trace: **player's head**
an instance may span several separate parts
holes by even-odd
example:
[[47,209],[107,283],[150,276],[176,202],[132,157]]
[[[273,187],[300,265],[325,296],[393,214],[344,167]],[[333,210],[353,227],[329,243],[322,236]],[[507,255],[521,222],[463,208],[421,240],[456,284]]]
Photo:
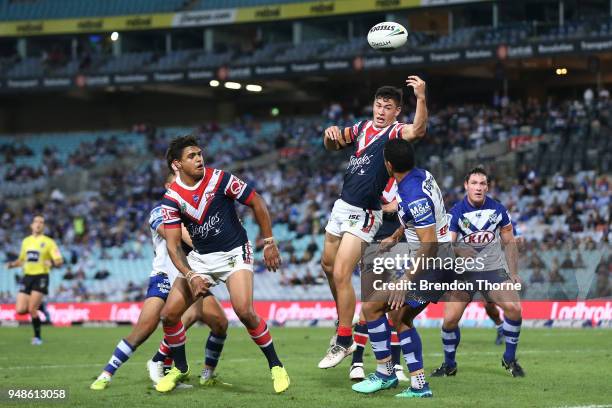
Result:
[[169,170],[173,172],[176,170],[181,174],[185,174],[190,177],[195,179],[203,177],[204,171],[204,164],[202,155],[202,151],[197,142],[194,136],[189,135],[173,139],[170,143],[166,155],[167,163]]
[[45,224],[45,220],[43,216],[39,214],[34,216],[32,222],[30,226],[31,228],[32,234],[37,235],[42,234],[44,230]]
[[384,147],[384,154],[385,166],[390,176],[400,173],[407,173],[415,167],[415,154],[411,143],[401,138],[397,138],[387,141]]
[[464,181],[464,187],[468,196],[469,201],[475,204],[480,204],[484,202],[486,195],[488,191],[488,176],[486,171],[481,167],[475,167],[466,174]]
[[164,185],[164,186],[166,190],[169,189],[170,185],[176,180],[176,174],[173,172],[169,172],[166,177],[166,179]]
[[381,86],[375,93],[373,105],[373,121],[375,126],[379,128],[386,127],[390,125],[394,122],[401,111],[402,101],[402,90],[391,86]]

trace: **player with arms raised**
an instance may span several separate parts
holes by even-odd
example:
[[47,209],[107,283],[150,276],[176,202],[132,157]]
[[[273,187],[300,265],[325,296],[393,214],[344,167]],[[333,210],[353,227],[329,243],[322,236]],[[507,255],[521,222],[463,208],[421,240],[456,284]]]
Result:
[[[479,270],[466,271],[461,278],[472,283],[476,290],[468,292],[459,291],[452,293],[454,301],[445,303],[445,314],[441,333],[445,357],[444,363],[432,373],[432,376],[451,376],[456,374],[457,368],[455,357],[460,338],[459,322],[465,309],[479,286],[478,280],[491,283],[520,282],[517,269],[518,253],[510,217],[507,210],[501,203],[486,195],[488,191],[488,175],[484,169],[478,167],[471,170],[465,177],[464,185],[467,195],[451,209],[450,231],[453,242],[462,243],[457,251],[467,252],[466,255],[473,258],[477,256],[483,260],[483,268]],[[516,353],[522,321],[522,313],[519,292],[512,290],[481,291],[487,300],[496,304],[504,311],[503,331],[506,347],[501,362],[503,367],[514,377],[522,377],[526,374],[516,360]],[[509,271],[507,273],[500,243],[504,243],[504,252]]]
[[34,331],[34,335],[31,345],[41,345],[41,321],[38,315],[38,311],[43,301],[44,296],[48,294],[49,278],[49,271],[52,266],[57,267],[63,265],[63,259],[55,241],[51,238],[43,234],[46,221],[42,215],[35,215],[30,226],[32,234],[24,239],[21,246],[20,254],[17,260],[7,263],[8,268],[23,266],[24,274],[16,301],[16,313],[21,315],[29,313]]
[[359,122],[353,126],[342,129],[336,126],[328,127],[324,133],[324,145],[327,150],[338,150],[354,144],[355,149],[345,173],[341,195],[334,205],[327,225],[321,265],[327,277],[330,288],[336,304],[339,322],[336,335],[336,340],[318,366],[323,369],[334,367],[353,351],[352,342],[352,320],[355,312],[356,300],[354,289],[351,282],[352,273],[362,257],[362,243],[371,243],[382,222],[382,214],[380,197],[389,179],[384,163],[383,150],[385,144],[389,139],[401,138],[409,141],[425,136],[427,124],[427,110],[425,96],[425,82],[416,76],[409,76],[405,84],[413,87],[417,102],[413,124],[397,123],[397,118],[401,111],[402,101],[402,90],[389,86],[383,86],[376,91],[373,103],[373,119]]
[[[184,311],[199,297],[207,293],[210,286],[222,282],[226,283],[233,309],[267,359],[271,372],[274,388],[277,393],[283,392],[289,387],[290,381],[286,371],[277,355],[265,320],[255,313],[253,305],[253,253],[244,228],[238,220],[234,200],[250,207],[264,239],[264,260],[268,269],[275,271],[281,263],[280,255],[272,232],[270,217],[265,202],[252,187],[235,176],[217,169],[204,167],[202,152],[194,137],[188,136],[175,139],[170,143],[166,156],[169,169],[178,169],[179,176],[168,189],[162,201],[163,219],[168,252],[172,261],[184,279],[177,279],[171,290],[161,315],[165,338],[170,347],[175,366],[156,385],[157,392],[170,392],[177,383],[188,376],[189,371],[185,354],[185,331],[180,319]],[[186,257],[181,244],[181,224],[186,226],[193,244],[193,251]]]

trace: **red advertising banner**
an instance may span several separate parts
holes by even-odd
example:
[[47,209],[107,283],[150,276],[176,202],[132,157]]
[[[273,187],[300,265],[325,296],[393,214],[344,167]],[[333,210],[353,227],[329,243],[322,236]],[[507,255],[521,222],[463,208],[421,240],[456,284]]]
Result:
[[[115,303],[51,303],[47,306],[54,324],[60,326],[80,322],[136,322],[140,313],[142,303],[129,302]],[[591,320],[595,322],[603,320],[612,320],[612,301],[598,300],[583,301],[526,301],[522,303],[523,311],[523,319],[564,320]],[[257,301],[255,305],[256,312],[267,320],[282,324],[289,321],[335,320],[337,316],[334,301]],[[465,320],[484,321],[488,319],[482,303],[474,302],[467,307],[463,317]],[[16,315],[14,304],[0,304],[0,321],[29,321],[29,315]],[[417,320],[436,319],[443,318],[443,304],[430,304],[426,310],[418,316]],[[238,320],[229,302],[221,302],[230,321]]]

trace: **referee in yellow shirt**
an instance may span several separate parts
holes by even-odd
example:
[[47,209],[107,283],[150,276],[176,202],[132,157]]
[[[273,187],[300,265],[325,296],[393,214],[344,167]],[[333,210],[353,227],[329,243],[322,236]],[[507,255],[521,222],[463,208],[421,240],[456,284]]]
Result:
[[44,216],[36,215],[33,219],[31,226],[32,234],[22,241],[20,254],[18,259],[7,264],[8,268],[23,266],[24,274],[16,301],[16,312],[21,315],[29,312],[34,330],[33,346],[42,344],[41,335],[41,322],[37,312],[43,300],[44,295],[48,294],[49,276],[49,271],[52,266],[58,267],[62,265],[63,259],[59,250],[54,240],[43,234],[45,223]]

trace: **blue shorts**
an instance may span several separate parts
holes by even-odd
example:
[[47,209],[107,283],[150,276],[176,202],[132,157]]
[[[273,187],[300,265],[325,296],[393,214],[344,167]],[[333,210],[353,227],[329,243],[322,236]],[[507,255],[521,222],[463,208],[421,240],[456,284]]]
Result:
[[145,298],[157,297],[162,299],[162,300],[166,301],[168,295],[171,288],[170,282],[168,276],[164,273],[160,273],[150,277],[148,289]]

